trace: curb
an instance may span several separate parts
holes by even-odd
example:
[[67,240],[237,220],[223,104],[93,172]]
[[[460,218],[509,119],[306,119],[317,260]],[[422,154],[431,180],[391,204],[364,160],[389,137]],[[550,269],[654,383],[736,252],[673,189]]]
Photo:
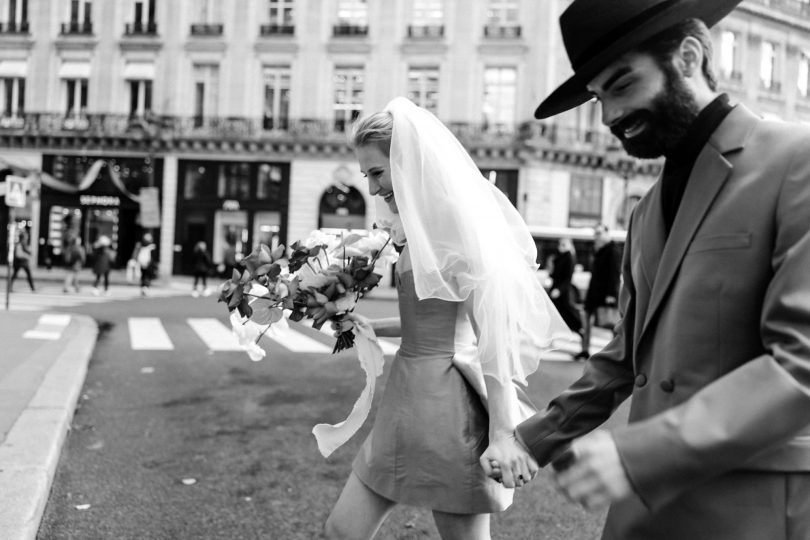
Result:
[[94,349],[99,329],[92,318],[81,315],[71,315],[71,320],[79,326],[72,337],[67,339],[33,397],[10,430],[0,448],[0,538],[7,540],[35,540],[49,495],[62,447],[66,438],[87,371],[88,363]]

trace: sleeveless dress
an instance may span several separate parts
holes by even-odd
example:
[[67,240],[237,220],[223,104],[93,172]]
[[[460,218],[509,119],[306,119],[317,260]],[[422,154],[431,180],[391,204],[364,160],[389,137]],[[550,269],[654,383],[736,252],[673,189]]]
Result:
[[390,373],[376,413],[374,425],[353,463],[353,470],[365,485],[385,498],[408,505],[424,507],[447,513],[472,514],[503,511],[511,504],[513,492],[486,476],[478,461],[488,444],[488,414],[479,396],[452,363],[455,349],[475,339],[470,323],[462,309],[463,304],[436,299],[418,300],[405,248],[397,266],[396,278],[402,333],[401,345],[390,367]]

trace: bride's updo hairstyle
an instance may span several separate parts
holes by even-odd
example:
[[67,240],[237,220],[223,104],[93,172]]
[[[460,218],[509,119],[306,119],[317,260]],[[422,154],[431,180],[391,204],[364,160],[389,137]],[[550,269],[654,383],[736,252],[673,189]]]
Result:
[[387,111],[383,111],[366,116],[360,119],[353,124],[350,140],[350,147],[355,148],[375,144],[381,152],[386,156],[390,156],[390,152],[393,129],[393,117],[391,113]]

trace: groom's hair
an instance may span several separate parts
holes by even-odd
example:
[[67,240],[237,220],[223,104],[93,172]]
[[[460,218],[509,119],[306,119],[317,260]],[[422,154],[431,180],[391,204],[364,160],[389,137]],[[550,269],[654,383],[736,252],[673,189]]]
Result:
[[703,60],[701,68],[702,73],[710,89],[715,92],[718,85],[717,78],[712,65],[714,52],[711,34],[705,23],[698,19],[686,19],[657,34],[638,47],[635,51],[651,54],[662,68],[666,70],[672,70],[670,63],[672,56],[686,37],[693,37],[699,41],[703,50]]
[[376,145],[386,156],[390,156],[390,150],[393,128],[393,117],[389,111],[384,111],[369,115],[360,119],[353,124],[350,139],[350,147],[355,148],[371,145]]

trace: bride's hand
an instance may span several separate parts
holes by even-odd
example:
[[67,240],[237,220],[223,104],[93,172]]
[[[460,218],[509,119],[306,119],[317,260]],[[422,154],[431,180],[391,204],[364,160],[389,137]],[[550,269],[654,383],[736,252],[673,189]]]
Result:
[[332,328],[335,332],[336,337],[342,333],[351,330],[356,326],[360,328],[365,328],[371,330],[373,329],[370,319],[355,313],[348,313],[338,320],[333,320],[331,323]]

